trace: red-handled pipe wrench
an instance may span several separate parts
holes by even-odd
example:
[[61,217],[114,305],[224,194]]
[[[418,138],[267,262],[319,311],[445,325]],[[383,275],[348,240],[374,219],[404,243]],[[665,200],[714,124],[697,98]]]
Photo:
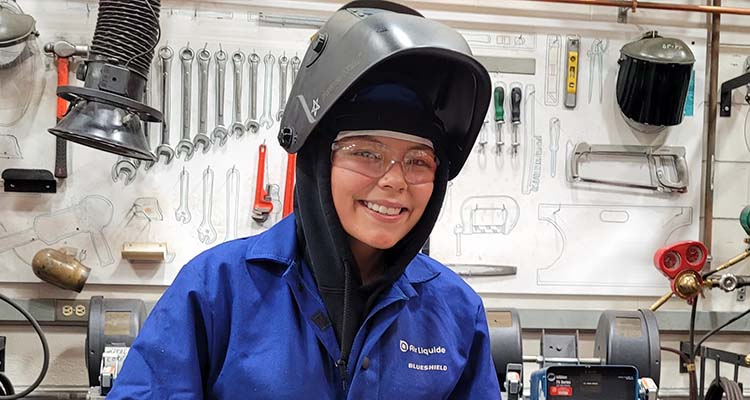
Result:
[[259,146],[258,161],[256,180],[256,187],[252,215],[253,220],[260,224],[264,223],[268,219],[269,215],[273,210],[273,205],[269,191],[270,185],[265,184],[266,156],[267,147],[264,143]]
[[285,184],[285,189],[283,207],[282,214],[284,218],[293,212],[293,197],[295,180],[296,160],[296,154],[287,154],[287,164]]

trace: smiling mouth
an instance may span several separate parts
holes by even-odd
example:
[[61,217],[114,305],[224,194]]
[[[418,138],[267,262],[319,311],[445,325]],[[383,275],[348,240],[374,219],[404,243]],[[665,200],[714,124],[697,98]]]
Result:
[[388,207],[372,202],[364,201],[360,201],[360,204],[377,213],[386,216],[396,216],[403,213],[407,211],[407,208],[397,207]]

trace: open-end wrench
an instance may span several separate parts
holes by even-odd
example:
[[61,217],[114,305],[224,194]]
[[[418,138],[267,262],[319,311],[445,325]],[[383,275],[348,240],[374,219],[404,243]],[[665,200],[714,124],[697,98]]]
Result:
[[228,57],[226,52],[221,48],[213,55],[216,62],[216,118],[216,125],[211,135],[212,142],[222,147],[226,142],[229,134],[226,126],[225,125],[224,114],[225,84],[226,80],[225,78],[226,66]]
[[263,58],[265,71],[264,94],[264,108],[263,113],[260,119],[260,126],[270,129],[274,123],[273,118],[271,114],[272,102],[273,69],[275,62],[275,57],[270,52]]
[[177,221],[183,224],[189,223],[191,219],[191,215],[189,209],[188,201],[189,195],[189,173],[183,166],[183,168],[180,174],[180,203],[178,208],[175,212],[175,217]]
[[126,158],[122,156],[119,156],[116,162],[113,166],[112,171],[112,178],[113,182],[118,182],[121,175],[124,175],[124,181],[125,185],[129,185],[136,177],[138,168],[131,160]]
[[285,55],[279,58],[280,85],[279,98],[279,109],[276,115],[276,120],[281,121],[284,111],[287,100],[287,77],[289,61]]
[[234,96],[233,101],[233,119],[229,131],[229,135],[234,135],[238,138],[242,137],[246,131],[246,129],[241,117],[242,109],[242,86],[243,68],[245,59],[245,55],[238,49],[236,52],[232,54],[233,76],[233,92]]
[[229,170],[227,171],[226,182],[226,188],[227,192],[226,199],[226,212],[227,224],[225,241],[231,240],[237,238],[237,230],[239,206],[240,173],[234,166]]
[[258,68],[260,61],[260,57],[254,52],[248,56],[249,72],[249,87],[248,118],[245,122],[245,126],[246,130],[252,133],[257,133],[259,129],[259,125],[257,117],[257,101],[258,79]]
[[[148,105],[153,105],[152,90],[152,79],[153,73],[150,69],[148,78],[146,81],[143,104]],[[153,153],[151,145],[151,124],[146,121],[142,121],[143,130],[146,141],[147,148],[149,152]],[[144,170],[148,171],[154,165],[157,160],[155,157],[153,161],[149,160],[143,162],[144,166]]]
[[165,164],[170,164],[174,156],[174,151],[171,147],[169,137],[170,133],[171,109],[171,70],[172,60],[174,53],[171,47],[166,45],[159,48],[158,55],[160,62],[160,100],[161,108],[163,115],[163,120],[161,128],[161,138],[160,143],[156,149],[157,160],[160,160],[162,156],[166,158]]
[[199,95],[199,128],[197,133],[193,140],[194,147],[202,146],[203,153],[208,152],[211,146],[211,141],[207,134],[207,122],[208,100],[208,84],[209,68],[211,57],[210,53],[205,47],[198,51],[199,80],[198,84]]
[[214,174],[210,166],[208,166],[203,174],[203,219],[197,230],[200,241],[205,244],[212,244],[217,238],[217,233],[211,221]]
[[190,48],[189,44],[180,50],[179,54],[181,63],[181,83],[182,104],[181,139],[178,143],[175,149],[175,153],[177,158],[184,154],[184,161],[190,160],[194,153],[194,145],[190,138],[191,120],[191,95],[192,73],[192,63],[195,55],[194,51]]
[[301,59],[296,55],[290,60],[292,70],[292,74],[291,79],[293,85],[296,80],[296,78],[300,69],[301,63]]

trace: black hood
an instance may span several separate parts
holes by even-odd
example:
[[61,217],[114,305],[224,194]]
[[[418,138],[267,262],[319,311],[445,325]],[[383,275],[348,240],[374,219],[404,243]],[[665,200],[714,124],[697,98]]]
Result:
[[[346,364],[354,337],[367,313],[378,296],[388,289],[403,273],[407,266],[426,242],[436,222],[446,191],[449,163],[439,163],[432,195],[422,217],[411,231],[391,249],[385,251],[386,268],[384,274],[374,283],[363,289],[356,261],[350,249],[348,236],[343,229],[334,206],[331,189],[331,146],[337,134],[332,128],[326,128],[326,124],[321,124],[318,130],[309,137],[304,147],[299,151],[297,160],[294,211],[297,227],[297,234],[303,256],[312,270],[319,290],[340,343],[342,353],[341,360]],[[438,158],[445,154],[441,145],[435,147]]]

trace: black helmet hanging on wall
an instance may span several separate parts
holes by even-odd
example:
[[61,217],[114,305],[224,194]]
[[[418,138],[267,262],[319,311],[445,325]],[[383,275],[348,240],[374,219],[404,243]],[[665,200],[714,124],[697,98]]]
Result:
[[358,82],[377,80],[377,75],[396,72],[410,83],[433,108],[451,145],[447,149],[450,180],[456,176],[467,159],[483,123],[491,97],[491,84],[489,75],[484,67],[473,58],[470,48],[463,37],[451,28],[425,18],[413,9],[394,3],[380,0],[366,0],[348,3],[335,13],[313,37],[302,62],[301,68],[293,85],[281,123],[278,138],[280,145],[291,153],[297,152],[336,102],[356,87]]
[[619,61],[620,67],[617,78],[616,91],[618,104],[628,124],[636,130],[649,133],[655,133],[669,126],[679,125],[682,121],[685,103],[690,83],[695,58],[688,45],[678,39],[660,37],[656,31],[646,33],[643,37],[622,47]]

